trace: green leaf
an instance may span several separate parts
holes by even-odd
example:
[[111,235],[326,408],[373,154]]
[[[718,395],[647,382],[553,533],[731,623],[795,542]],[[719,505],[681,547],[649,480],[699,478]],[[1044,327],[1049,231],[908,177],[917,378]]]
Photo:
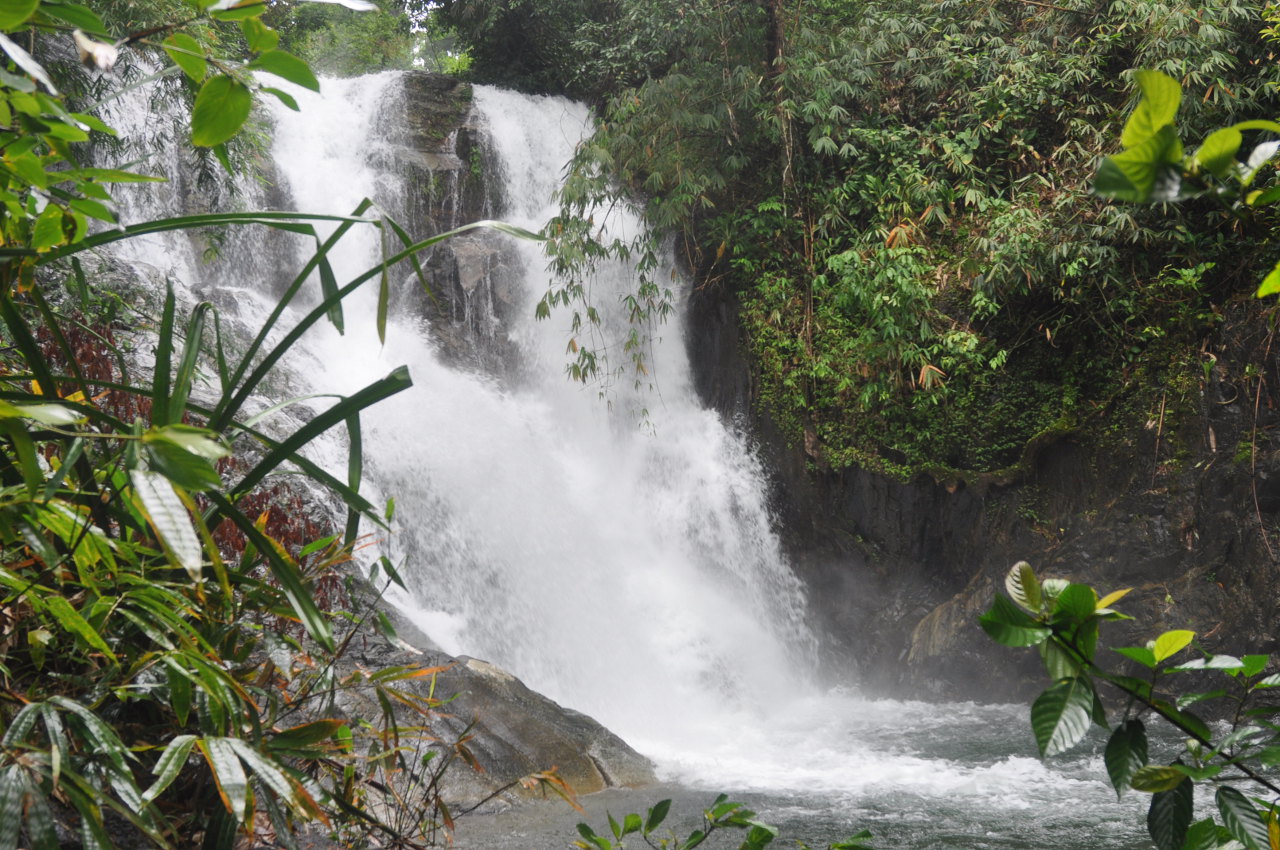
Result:
[[204,737],[198,743],[211,769],[226,809],[238,823],[243,823],[246,815],[248,790],[247,779],[240,761],[230,739],[215,737]]
[[249,18],[241,21],[241,28],[250,51],[257,52],[269,51],[276,47],[280,38],[279,33],[265,25],[258,18]]
[[1280,262],[1278,262],[1266,276],[1263,280],[1254,296],[1260,298],[1273,294],[1280,293]]
[[40,5],[39,0],[5,0],[0,5],[0,30],[10,31],[16,29],[32,15]]
[[1017,604],[1034,614],[1039,614],[1043,601],[1040,588],[1040,582],[1031,566],[1025,561],[1020,561],[1012,566],[1005,578],[1005,588],[1009,595]]
[[982,628],[995,640],[1003,645],[1013,647],[1031,646],[1041,643],[1050,636],[1052,630],[1032,618],[1001,593],[995,595],[991,609],[980,617],[979,621]]
[[1254,806],[1241,792],[1232,787],[1224,785],[1217,789],[1216,800],[1223,824],[1233,836],[1251,850],[1270,850],[1270,842],[1267,827]]
[[291,95],[277,88],[269,87],[264,86],[261,90],[263,93],[272,95],[283,104],[290,109],[294,111],[300,111],[300,108],[295,98]]
[[635,813],[630,813],[625,816],[622,831],[623,836],[637,832],[642,829],[642,821],[640,815]]
[[1192,164],[1205,169],[1221,179],[1225,179],[1230,175],[1232,166],[1243,140],[1241,132],[1233,127],[1220,129],[1209,135],[1193,155]]
[[1182,90],[1178,82],[1162,72],[1150,70],[1139,70],[1134,74],[1141,91],[1142,98],[1126,123],[1121,135],[1121,143],[1127,149],[1140,145],[1154,136],[1173,123],[1180,105]]
[[1062,590],[1054,601],[1053,608],[1055,615],[1055,622],[1060,622],[1063,616],[1074,622],[1083,622],[1094,615],[1098,599],[1095,591],[1087,585],[1072,583]]
[[1079,664],[1074,655],[1062,647],[1057,640],[1047,640],[1039,644],[1038,648],[1050,679],[1055,681],[1076,676],[1081,672]]
[[39,252],[66,242],[62,227],[63,217],[63,211],[58,205],[51,203],[46,206],[37,219],[33,227],[30,243],[30,247]]
[[285,51],[276,49],[265,51],[247,65],[248,68],[273,74],[302,87],[318,92],[320,88],[318,81],[306,62]]
[[1144,725],[1139,719],[1131,718],[1118,725],[1110,737],[1105,750],[1104,759],[1109,778],[1119,798],[1130,786],[1135,773],[1146,766],[1148,759],[1148,748]]
[[0,850],[17,850],[21,820],[22,804],[25,788],[24,774],[21,765],[11,764],[0,770]]
[[208,70],[208,63],[205,57],[204,49],[196,39],[185,33],[177,32],[169,36],[163,43],[164,50],[171,58],[193,82],[200,83],[206,77]]
[[103,36],[110,36],[102,21],[95,12],[85,6],[73,3],[60,3],[56,4],[45,2],[41,8],[41,13],[65,22],[88,33]]
[[1262,672],[1270,661],[1270,656],[1266,654],[1248,654],[1242,657],[1243,668],[1242,673],[1247,677],[1251,677],[1257,675]]
[[1178,787],[1187,776],[1185,772],[1174,766],[1143,766],[1134,771],[1130,785],[1136,790],[1152,793],[1170,791]]
[[1120,647],[1118,648],[1113,648],[1114,651],[1149,668],[1154,669],[1157,663],[1154,653],[1151,649],[1144,647]]
[[221,487],[221,478],[208,459],[199,455],[153,431],[143,434],[143,446],[152,469],[168,478],[172,483],[189,491],[200,492]]
[[282,555],[274,541],[269,539],[222,494],[213,491],[207,496],[222,515],[230,519],[246,536],[251,544],[266,558],[271,571],[309,635],[326,650],[333,651],[335,647],[332,631],[297,569],[295,565]]
[[1218,825],[1210,818],[1206,818],[1191,825],[1187,832],[1181,850],[1215,850],[1219,847],[1218,836]]
[[332,738],[344,724],[343,720],[331,719],[325,719],[310,722],[289,728],[273,735],[267,742],[268,746],[273,749],[302,749]]
[[1087,732],[1091,722],[1095,694],[1086,679],[1077,677],[1059,682],[1042,693],[1033,704],[1031,711],[1031,724],[1042,757],[1048,757],[1063,752],[1081,740]]
[[212,147],[230,139],[238,132],[248,118],[252,104],[252,96],[245,86],[229,76],[219,75],[211,78],[204,83],[196,97],[192,112],[192,144],[202,147]]
[[[5,53],[25,72],[41,83],[47,91],[56,96],[59,93],[47,72],[29,53],[2,33],[0,33],[0,49]],[[32,0],[14,0],[21,5]]]
[[201,581],[203,572],[203,550],[186,507],[166,477],[152,471],[136,469],[130,472],[130,479],[142,509],[156,533],[177,565],[183,568],[193,582]]
[[78,636],[95,649],[103,653],[111,663],[116,663],[116,657],[104,639],[64,597],[50,594],[44,601],[48,610],[63,628]]
[[225,8],[214,9],[210,14],[215,20],[224,21],[234,21],[257,17],[263,14],[267,7],[265,0],[241,0],[241,2],[233,4]]
[[156,799],[172,782],[178,775],[184,766],[196,741],[196,736],[187,734],[177,736],[170,741],[152,769],[157,778],[143,794],[144,801],[150,802]]
[[91,168],[87,167],[80,169],[76,172],[79,176],[95,180],[101,183],[131,183],[154,182],[167,182],[166,178],[139,174],[123,170],[103,168]]
[[1095,193],[1102,196],[1124,201],[1145,202],[1151,199],[1157,188],[1157,180],[1163,174],[1168,174],[1170,165],[1179,161],[1182,156],[1182,148],[1172,127],[1167,126],[1140,144],[1121,153],[1106,158],[1095,175],[1093,188]]
[[1160,635],[1155,641],[1153,649],[1153,655],[1156,663],[1162,662],[1176,654],[1186,647],[1195,638],[1195,632],[1188,630],[1171,630]]
[[1194,783],[1184,776],[1180,783],[1171,790],[1161,791],[1153,795],[1147,818],[1148,831],[1159,850],[1181,850],[1186,838],[1193,817]]
[[665,820],[668,814],[672,802],[671,799],[664,799],[656,804],[648,810],[643,831],[647,835],[660,826]]

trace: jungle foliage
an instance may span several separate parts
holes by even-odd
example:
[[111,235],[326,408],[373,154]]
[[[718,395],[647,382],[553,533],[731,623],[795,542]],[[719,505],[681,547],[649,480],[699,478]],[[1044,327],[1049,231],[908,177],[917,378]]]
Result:
[[[63,0],[23,0],[0,7],[0,464],[0,850],[63,847],[70,829],[84,848],[133,846],[229,848],[244,840],[297,847],[295,831],[308,822],[339,839],[395,847],[425,847],[454,823],[440,795],[440,776],[457,759],[474,764],[464,734],[437,739],[431,721],[447,700],[433,692],[435,668],[367,669],[341,661],[352,640],[375,629],[394,639],[385,617],[355,610],[341,566],[350,559],[360,521],[382,527],[390,517],[361,495],[360,411],[411,385],[403,367],[287,428],[270,420],[291,399],[252,417],[245,407],[308,326],[342,320],[342,300],[362,286],[380,289],[379,333],[385,333],[388,272],[450,234],[417,243],[364,202],[347,217],[280,213],[211,213],[121,225],[109,187],[165,177],[94,165],[91,152],[116,133],[91,106],[73,106],[40,58],[70,47],[95,69],[111,69],[124,51],[148,49],[165,66],[139,85],[181,75],[195,92],[189,139],[229,163],[226,146],[244,126],[256,97],[293,98],[253,74],[261,71],[314,89],[315,75],[304,61],[279,47],[279,33],[263,22],[264,3],[121,4],[119,19]],[[280,229],[312,241],[312,251],[253,340],[231,338],[212,303],[181,305],[172,290],[127,298],[104,284],[102,247],[144,234],[248,226]],[[337,280],[327,257],[354,227],[377,227],[385,233],[383,261],[348,282]],[[338,477],[308,459],[304,448],[334,428],[346,430],[349,467]],[[345,694],[356,690],[381,707],[372,717],[349,718],[339,706]],[[347,508],[346,528],[333,527],[316,498]],[[301,314],[286,310],[316,279],[319,291]],[[384,558],[374,576],[398,582],[394,566]]]
[[[1149,834],[1157,850],[1270,850],[1280,844],[1280,818],[1274,801],[1280,793],[1273,771],[1280,762],[1280,727],[1275,720],[1280,709],[1266,695],[1280,684],[1271,656],[1211,654],[1198,646],[1194,631],[1168,630],[1142,645],[1113,648],[1110,663],[1098,649],[1103,624],[1130,618],[1113,608],[1130,590],[1122,589],[1100,598],[1094,588],[1062,579],[1038,577],[1026,561],[1013,565],[1005,580],[1007,595],[999,593],[980,623],[989,636],[1006,647],[1036,647],[1052,683],[1031,706],[1031,725],[1042,757],[1052,757],[1078,744],[1094,725],[1109,733],[1104,756],[1107,774],[1118,796],[1133,790],[1151,795],[1147,820]],[[1153,758],[1146,727],[1148,720],[1171,726],[1185,745],[1164,764]],[[1104,685],[1121,696],[1118,716],[1110,717],[1098,693]],[[1197,807],[1196,794],[1212,788],[1213,805]],[[1226,718],[1226,723],[1207,723],[1200,715]]]
[[[593,257],[626,254],[638,263],[637,319],[655,319],[670,301],[651,253],[672,233],[701,285],[728,288],[740,304],[765,409],[815,461],[838,467],[855,463],[903,475],[928,470],[1000,473],[1015,469],[1035,437],[1078,429],[1099,412],[1141,408],[1151,385],[1196,379],[1193,352],[1223,312],[1274,264],[1275,209],[1243,219],[1206,196],[1171,209],[1117,206],[1092,195],[1089,180],[1133,107],[1133,74],[1143,68],[1167,73],[1187,91],[1179,126],[1191,136],[1280,113],[1275,85],[1280,78],[1260,3],[1235,0],[1205,6],[1169,0],[818,2],[691,0],[591,4],[591,10],[530,0],[452,0],[444,6],[483,74],[496,74],[503,41],[527,33],[520,64],[505,66],[506,82],[580,93],[602,104],[595,135],[579,149],[563,194],[563,214],[550,233],[562,279],[544,306],[571,305],[584,325],[593,321],[586,295]],[[646,238],[618,240],[599,231],[601,206],[640,201],[653,232]],[[578,378],[596,375],[603,359],[587,344],[572,369]],[[615,357],[611,369],[644,370],[643,357]],[[1256,176],[1255,188],[1270,188],[1274,167]]]

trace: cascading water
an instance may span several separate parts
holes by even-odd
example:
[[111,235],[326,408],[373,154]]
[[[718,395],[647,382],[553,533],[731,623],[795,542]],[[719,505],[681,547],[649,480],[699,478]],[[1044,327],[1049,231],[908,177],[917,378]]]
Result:
[[[523,258],[506,335],[520,353],[522,368],[503,378],[451,365],[410,310],[392,316],[385,346],[376,339],[373,297],[348,303],[344,335],[327,327],[311,334],[290,369],[315,392],[350,392],[407,363],[416,386],[365,414],[366,474],[380,497],[395,495],[397,527],[388,544],[412,591],[398,600],[445,651],[481,657],[509,670],[562,704],[591,714],[656,761],[666,778],[696,789],[747,793],[764,814],[816,844],[865,825],[903,847],[1140,847],[1134,801],[1115,804],[1096,752],[1048,766],[1035,759],[1023,708],[890,702],[818,689],[810,674],[815,642],[805,625],[805,599],[772,530],[761,469],[743,439],[697,402],[678,322],[659,329],[651,361],[658,390],[642,399],[651,428],[637,428],[626,393],[612,409],[563,374],[568,319],[534,322],[533,303],[548,283],[538,244],[511,245]],[[274,158],[281,183],[299,210],[345,214],[366,196],[393,210],[404,188],[380,151],[388,136],[378,109],[396,96],[396,75],[326,82],[324,98],[300,92],[301,113],[275,110]],[[490,164],[505,184],[505,219],[535,231],[544,224],[561,169],[589,124],[586,109],[570,102],[478,88],[474,105],[492,147]],[[369,228],[348,235],[334,268],[341,281],[377,263],[377,233]],[[625,268],[602,271],[592,290],[606,327],[624,322],[613,308],[629,281]],[[271,302],[269,287],[242,270],[243,279],[216,283],[234,289],[243,316]],[[563,834],[537,846],[564,846]],[[623,217],[611,227],[636,227]]]

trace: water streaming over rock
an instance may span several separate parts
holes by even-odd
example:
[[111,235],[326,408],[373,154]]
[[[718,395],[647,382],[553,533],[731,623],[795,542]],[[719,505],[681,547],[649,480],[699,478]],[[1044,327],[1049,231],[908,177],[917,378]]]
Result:
[[[505,243],[468,243],[468,263],[484,272],[468,276],[461,308],[426,313],[413,307],[413,280],[403,281],[384,346],[376,338],[372,292],[347,304],[344,334],[327,327],[309,335],[289,369],[288,393],[350,392],[406,363],[416,386],[365,414],[367,493],[396,500],[396,529],[384,545],[412,588],[398,600],[445,650],[489,659],[564,704],[591,714],[658,761],[666,776],[696,788],[749,792],[776,818],[798,820],[815,843],[866,824],[910,847],[1035,847],[1064,831],[1088,834],[1053,842],[1064,847],[1134,847],[1134,804],[1115,805],[1095,752],[1048,767],[1035,759],[1023,708],[888,702],[818,689],[809,674],[815,641],[805,626],[806,599],[782,554],[771,520],[763,473],[747,442],[696,400],[679,320],[655,330],[655,390],[636,397],[619,387],[612,406],[564,376],[567,316],[534,322],[532,305],[548,283],[540,247],[504,238]],[[275,108],[274,159],[281,191],[298,210],[348,214],[364,196],[393,212],[412,208],[398,163],[404,163],[398,76],[325,81],[325,97],[300,92],[301,113]],[[487,170],[503,184],[501,217],[532,230],[544,225],[563,165],[590,122],[585,108],[570,102],[477,88],[473,121],[487,140],[488,156],[470,165]],[[247,321],[272,304],[273,285],[257,276],[271,247],[257,246],[215,270],[199,267],[186,251],[142,249],[151,263],[167,255],[173,274],[215,291]],[[364,227],[347,238],[334,266],[340,281],[376,264],[380,249],[376,232]],[[621,326],[618,298],[630,283],[626,268],[601,271],[592,288],[608,334]],[[501,357],[459,357],[441,349],[448,322],[467,326],[472,346],[506,348]],[[484,369],[513,353],[518,369]],[[1034,830],[1018,820],[1029,809],[1037,812]],[[645,428],[632,413],[639,404],[649,409]],[[611,227],[637,226],[621,215]],[[341,469],[337,445],[329,462]]]

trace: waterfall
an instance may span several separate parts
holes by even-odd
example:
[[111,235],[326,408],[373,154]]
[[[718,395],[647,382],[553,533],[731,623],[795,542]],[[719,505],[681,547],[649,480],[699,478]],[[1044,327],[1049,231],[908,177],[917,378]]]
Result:
[[[373,291],[358,293],[345,307],[345,332],[317,326],[292,353],[273,389],[281,398],[354,391],[404,364],[415,386],[364,414],[365,494],[375,504],[395,497],[394,529],[373,542],[397,564],[410,590],[394,598],[445,651],[488,659],[569,708],[589,713],[657,762],[662,776],[698,789],[761,793],[786,832],[819,843],[868,826],[898,847],[1136,847],[1133,798],[1116,804],[1096,753],[1082,752],[1050,764],[1036,758],[1023,707],[885,702],[813,686],[814,639],[806,626],[806,600],[781,551],[768,508],[764,474],[747,441],[698,402],[679,320],[653,330],[655,389],[633,397],[622,387],[613,406],[565,376],[568,316],[535,322],[533,305],[549,283],[539,244],[502,237],[506,243],[467,243],[470,253],[488,245],[505,259],[484,265],[483,287],[467,292],[461,315],[426,315],[413,307],[416,278],[397,280],[385,346],[377,339]],[[366,196],[386,210],[412,209],[415,201],[399,170],[400,76],[384,74],[350,80],[324,80],[324,97],[298,90],[301,112],[272,107],[277,190],[296,210],[347,215]],[[483,168],[503,184],[504,206],[494,214],[535,231],[552,215],[551,197],[574,146],[590,126],[584,107],[558,98],[535,98],[479,87],[471,119],[487,138]],[[204,264],[190,239],[129,243],[130,258],[186,284],[184,296],[216,299],[226,322],[251,330],[274,302],[273,269],[294,269],[310,243],[235,232],[218,263]],[[606,337],[626,327],[617,299],[632,283],[626,267],[600,269],[591,286]],[[355,228],[332,257],[340,282],[376,264],[381,248],[374,228]],[[450,356],[439,340],[454,320],[480,334],[475,346],[504,346],[502,357]],[[132,222],[170,213],[174,200],[140,187],[122,204]],[[146,117],[144,106],[125,100],[113,121],[127,132]],[[345,474],[343,447],[334,441],[316,459]],[[639,226],[626,212],[615,212],[614,233]],[[489,368],[511,352],[521,360],[518,369]],[[646,427],[638,427],[632,408],[647,408]],[[1007,835],[986,843],[953,837]],[[687,284],[675,278],[677,300]]]
[[[679,321],[659,329],[652,354],[657,392],[643,400],[650,428],[637,426],[630,401],[611,406],[564,375],[567,317],[536,322],[532,306],[548,285],[546,260],[535,242],[514,240],[508,249],[518,252],[510,326],[504,330],[520,354],[522,368],[505,377],[459,368],[440,356],[421,320],[405,314],[392,320],[385,347],[375,339],[372,298],[349,305],[345,335],[328,329],[308,340],[306,374],[314,392],[354,390],[404,362],[416,386],[365,414],[366,470],[381,494],[396,498],[396,529],[388,545],[411,591],[401,601],[443,650],[490,660],[567,706],[589,713],[642,748],[663,749],[671,738],[687,741],[721,719],[727,706],[744,709],[761,694],[795,691],[805,679],[812,641],[805,625],[803,592],[781,554],[767,505],[763,474],[748,445],[695,398]],[[388,209],[399,208],[397,175],[376,168],[389,129],[379,115],[397,94],[394,74],[325,83],[325,96],[302,96],[299,114],[276,108],[273,156],[283,187],[301,210],[346,214],[366,195]],[[559,98],[534,98],[478,87],[474,106],[506,204],[502,218],[538,231],[554,213],[552,197],[573,148],[590,126],[586,108]],[[633,279],[620,265],[598,273],[592,292],[606,333],[626,330],[620,301]],[[345,243],[336,270],[341,280],[377,262],[376,234],[366,230],[364,242]],[[639,226],[620,214],[615,229]]]

